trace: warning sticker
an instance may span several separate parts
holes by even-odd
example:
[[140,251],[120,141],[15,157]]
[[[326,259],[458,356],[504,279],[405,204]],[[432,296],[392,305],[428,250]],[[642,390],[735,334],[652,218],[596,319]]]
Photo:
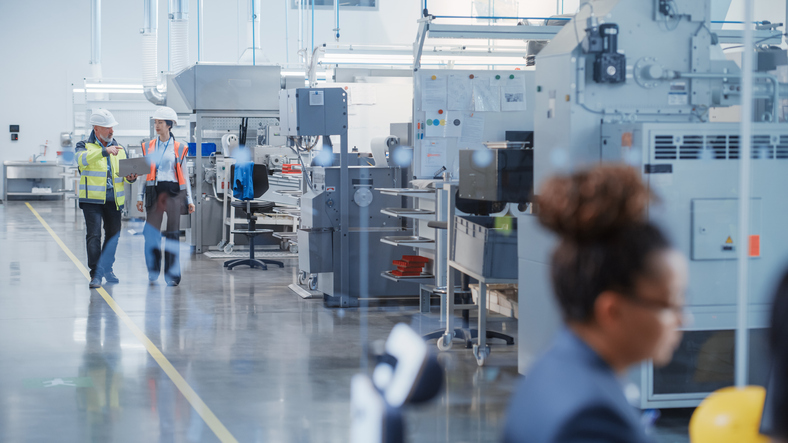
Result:
[[728,236],[726,240],[722,246],[722,251],[727,252],[731,252],[735,251],[734,244],[732,243],[734,243],[731,236]]
[[668,97],[668,105],[675,105],[679,106],[688,104],[688,96],[687,83],[683,81],[675,81],[670,83],[670,87]]

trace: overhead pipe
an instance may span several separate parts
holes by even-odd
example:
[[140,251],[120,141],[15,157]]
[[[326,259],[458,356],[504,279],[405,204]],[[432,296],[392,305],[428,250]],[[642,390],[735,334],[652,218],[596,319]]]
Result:
[[197,40],[198,46],[197,61],[200,62],[204,60],[203,51],[203,34],[204,30],[203,25],[203,0],[198,0],[198,25]]
[[[260,0],[247,0],[247,45],[238,63],[250,63],[255,66],[258,60],[257,56],[259,50],[262,57],[260,31],[261,12]],[[251,50],[251,56],[248,55]],[[261,59],[260,61],[265,61]]]
[[141,29],[142,37],[142,70],[143,92],[146,99],[156,105],[164,105],[166,102],[166,92],[161,92],[158,90],[157,45],[158,40],[157,36],[158,26],[158,0],[143,0],[144,6],[143,28]]
[[189,65],[188,25],[189,27],[188,15],[189,5],[187,0],[170,0],[170,8],[171,12],[169,18],[170,22],[171,42],[171,69],[173,73],[178,73]]
[[101,57],[101,0],[92,0],[91,5],[91,56],[90,63],[92,66],[92,76],[95,78],[102,78]]
[[285,26],[286,30],[285,34],[286,54],[286,62],[289,66],[289,0],[285,0]]
[[340,38],[340,29],[339,8],[339,1],[335,1],[334,4],[335,25],[335,29],[332,30],[335,32],[335,40],[338,42]]
[[299,25],[298,32],[298,51],[300,62],[306,64],[306,56],[304,52],[303,41],[303,7],[303,0],[297,0],[298,2]]

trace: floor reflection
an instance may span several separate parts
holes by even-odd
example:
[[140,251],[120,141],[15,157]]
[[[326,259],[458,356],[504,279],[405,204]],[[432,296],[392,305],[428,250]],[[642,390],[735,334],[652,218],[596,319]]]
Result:
[[[121,402],[123,375],[120,364],[122,356],[118,317],[97,291],[91,291],[85,335],[86,341],[83,364],[79,371],[79,377],[90,377],[93,387],[77,389],[77,403],[79,410],[84,411],[86,415],[89,442],[105,442],[113,440],[113,428],[121,412]],[[106,291],[111,295],[111,286]]]

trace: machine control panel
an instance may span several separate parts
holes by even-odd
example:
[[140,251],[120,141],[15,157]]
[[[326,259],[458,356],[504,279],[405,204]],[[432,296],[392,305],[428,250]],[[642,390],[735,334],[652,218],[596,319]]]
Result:
[[752,198],[750,204],[750,237],[743,242],[739,237],[738,215],[739,205],[738,199],[693,199],[692,204],[692,260],[737,260],[740,247],[748,247],[750,257],[760,257],[761,215],[761,198]]

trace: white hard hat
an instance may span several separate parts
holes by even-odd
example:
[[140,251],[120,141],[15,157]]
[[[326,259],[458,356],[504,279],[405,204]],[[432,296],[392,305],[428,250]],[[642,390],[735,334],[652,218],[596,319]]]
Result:
[[102,109],[97,109],[92,112],[90,117],[89,122],[91,126],[110,127],[115,127],[118,123],[114,118],[114,117],[108,110]]
[[168,120],[173,121],[173,124],[177,126],[178,124],[178,119],[177,114],[171,107],[162,106],[157,108],[153,115],[153,119],[158,120]]

